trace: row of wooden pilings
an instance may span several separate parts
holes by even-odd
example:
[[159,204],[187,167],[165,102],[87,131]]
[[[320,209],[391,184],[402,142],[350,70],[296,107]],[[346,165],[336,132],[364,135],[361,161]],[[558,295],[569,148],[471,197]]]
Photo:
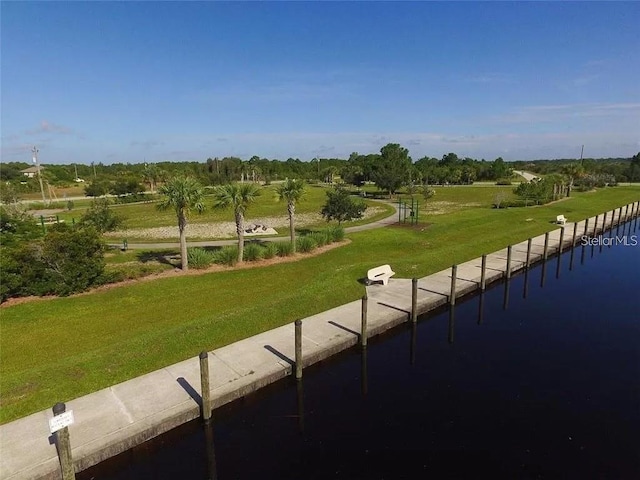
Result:
[[[640,212],[640,202],[635,202],[603,214],[602,222],[600,225],[600,215],[596,215],[592,233],[593,237],[603,234],[606,228],[608,215],[611,214],[610,233],[614,227],[618,229],[621,223],[630,219],[635,219],[636,229]],[[296,380],[302,379],[303,364],[302,347],[302,321],[297,319],[294,323],[295,359],[295,376]],[[361,299],[361,329],[359,343],[361,348],[367,348],[368,333],[367,329],[368,299],[366,292]],[[412,277],[412,297],[410,319],[413,324],[417,323],[418,313],[417,303],[418,279]],[[456,299],[457,265],[451,265],[451,287],[448,302],[451,307],[455,307]],[[481,278],[479,284],[479,288],[482,293],[486,290],[486,273],[487,255],[483,254],[481,258]],[[505,273],[506,280],[510,280],[513,272],[511,266],[513,245],[508,245],[507,250],[507,255]],[[529,238],[527,242],[527,250],[524,268],[528,270],[531,265],[531,252],[533,239]],[[550,231],[545,233],[542,259],[544,263],[548,259]],[[571,246],[572,250],[578,242],[578,222],[574,222]],[[565,227],[560,230],[559,244],[556,253],[562,253],[565,239]],[[589,218],[586,218],[582,237],[586,237],[590,234],[589,225]]]
[[[611,236],[614,228],[619,229],[622,222],[631,219],[635,219],[634,231],[637,227],[640,211],[640,202],[635,202],[609,212],[605,212],[600,223],[601,214],[596,216],[592,231],[589,230],[589,221],[587,217],[581,237],[586,237],[591,233],[593,237],[604,234],[607,227],[607,219],[611,218],[609,231]],[[60,462],[63,480],[75,480],[75,474],[73,464],[68,426],[54,432],[54,436]],[[204,351],[199,354],[201,385],[201,417],[207,426],[212,422],[212,407],[208,353]],[[302,320],[295,320],[294,325],[295,359],[295,380],[300,381],[303,375],[302,329]],[[361,298],[361,329],[359,343],[362,349],[367,349],[368,332],[367,328],[368,298],[366,294]],[[418,318],[417,293],[418,289],[418,278],[412,278],[412,296],[410,322],[415,325]],[[448,301],[452,313],[456,302],[457,265],[452,265],[451,270],[451,286]],[[479,284],[479,288],[482,293],[486,290],[486,270],[487,254],[481,256],[481,278]],[[511,268],[512,254],[512,245],[507,247],[507,255],[505,273],[505,277],[508,281],[513,273]],[[531,265],[531,259],[532,237],[527,240],[527,252],[524,267],[527,271]],[[544,236],[544,244],[542,258],[543,262],[547,261],[549,250],[549,231]],[[53,415],[57,416],[65,413],[66,407],[64,403],[57,403],[53,408]],[[573,227],[571,248],[572,252],[578,240],[578,221]],[[559,245],[556,252],[561,253],[563,249],[565,229],[561,228]]]

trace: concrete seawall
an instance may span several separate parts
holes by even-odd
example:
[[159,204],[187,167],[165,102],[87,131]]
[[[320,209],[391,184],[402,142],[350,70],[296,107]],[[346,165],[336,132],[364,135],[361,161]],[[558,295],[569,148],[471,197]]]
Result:
[[[75,421],[69,428],[75,470],[80,471],[198,417],[200,413],[200,370],[198,357],[193,358],[67,402],[67,410],[73,410]],[[292,374],[294,354],[294,325],[289,324],[209,352],[210,390],[213,406],[218,407]],[[56,448],[49,430],[49,420],[53,415],[51,410],[45,410],[0,426],[0,478],[5,480],[26,479],[62,479]],[[528,250],[528,240],[512,245],[510,259],[511,273],[519,271],[543,259],[546,242],[549,256],[581,243],[584,234],[593,237],[632,218],[634,222],[626,227],[628,236],[637,230],[640,201],[607,213],[605,226],[603,214],[578,222],[574,239],[574,223],[568,223],[550,232],[545,243],[545,234],[532,238]],[[304,367],[322,360],[359,343],[361,301],[357,300],[304,319],[302,345]],[[368,338],[410,320],[412,304],[412,279],[392,278],[387,286],[371,285],[366,287],[368,299]],[[422,314],[450,303],[452,286],[451,269],[447,269],[417,280],[417,313]],[[457,266],[455,286],[456,299],[479,290],[482,277],[482,258],[476,258]],[[486,255],[485,279],[487,284],[506,278],[508,252],[506,248]]]

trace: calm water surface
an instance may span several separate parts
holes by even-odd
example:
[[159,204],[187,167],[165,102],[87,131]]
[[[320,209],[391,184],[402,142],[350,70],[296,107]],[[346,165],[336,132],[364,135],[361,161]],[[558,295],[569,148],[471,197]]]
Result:
[[[214,412],[214,426],[208,430],[196,421],[81,474],[81,479],[313,479],[497,478],[602,479],[640,479],[640,246],[615,246],[576,248],[571,266],[571,252],[552,259],[515,278],[459,305],[455,309],[420,319],[417,327],[403,326],[371,342],[365,355],[354,349],[306,370],[300,385],[288,379]],[[626,227],[627,241],[639,233]]]

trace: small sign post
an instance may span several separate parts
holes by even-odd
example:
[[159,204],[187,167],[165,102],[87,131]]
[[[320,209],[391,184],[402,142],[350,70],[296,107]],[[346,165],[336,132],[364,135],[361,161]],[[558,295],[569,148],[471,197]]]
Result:
[[70,410],[55,416],[50,419],[49,422],[50,431],[52,434],[63,428],[67,427],[74,423],[73,411]]
[[54,436],[61,468],[62,480],[75,480],[75,472],[73,464],[68,426],[74,423],[73,411],[66,412],[66,407],[64,403],[58,403],[53,406],[53,411],[54,417],[49,421],[50,431]]

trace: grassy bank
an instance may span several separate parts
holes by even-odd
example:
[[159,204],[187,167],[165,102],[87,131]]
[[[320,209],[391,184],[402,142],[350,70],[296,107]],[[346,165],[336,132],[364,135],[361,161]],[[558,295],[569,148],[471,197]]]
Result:
[[572,222],[640,199],[640,188],[620,187],[591,193],[576,193],[570,198],[547,206],[496,210],[487,208],[484,201],[468,200],[471,205],[463,209],[452,207],[449,213],[430,214],[427,208],[421,215],[419,226],[397,226],[351,234],[348,245],[297,262],[252,269],[232,270],[197,276],[181,276],[119,287],[76,297],[37,301],[1,309],[0,365],[1,422],[5,422],[145,373],[198,354],[202,349],[212,349],[359,298],[364,289],[357,281],[373,266],[389,262],[399,277],[423,276],[555,228],[551,221],[561,212]]

